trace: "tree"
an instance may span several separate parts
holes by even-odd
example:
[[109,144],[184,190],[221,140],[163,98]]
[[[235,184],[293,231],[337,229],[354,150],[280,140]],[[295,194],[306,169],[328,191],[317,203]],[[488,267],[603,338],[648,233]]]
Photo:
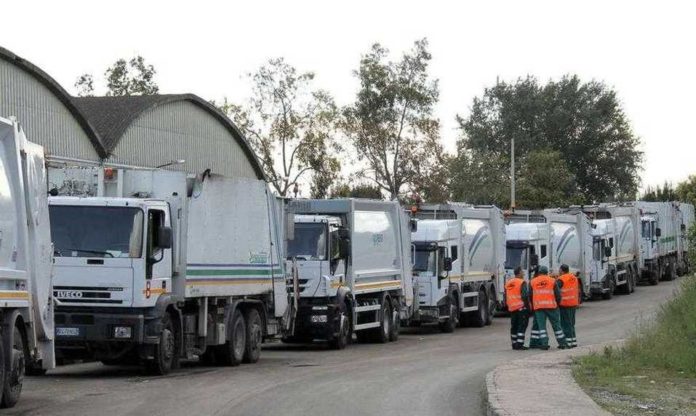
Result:
[[643,194],[640,198],[641,200],[654,202],[673,201],[678,200],[677,192],[670,182],[666,181],[661,188],[658,186],[654,187],[648,186]]
[[675,199],[681,201],[689,203],[696,205],[696,175],[690,175],[685,181],[681,182],[677,185],[675,189],[676,197]]
[[[154,79],[156,72],[154,66],[147,64],[142,56],[136,56],[127,61],[124,59],[119,59],[105,71],[106,91],[105,95],[110,96],[152,95],[159,93],[159,88]],[[87,73],[79,76],[75,84],[78,96],[90,96],[94,95],[94,77]]]
[[379,44],[373,44],[371,51],[362,57],[359,68],[355,73],[361,84],[354,103],[344,109],[344,129],[356,149],[359,160],[366,162],[367,167],[359,172],[360,176],[371,181],[395,199],[408,187],[415,188],[424,185],[424,178],[432,173],[442,155],[442,150],[439,140],[440,121],[433,117],[432,112],[439,96],[437,81],[429,79],[428,68],[431,57],[426,39],[415,42],[414,47],[395,62],[388,60],[389,51]]
[[573,194],[574,178],[565,164],[557,162],[563,158],[559,151],[537,150],[529,153],[524,161],[519,181],[517,183],[516,203],[523,207],[531,209],[541,209],[549,207],[557,207],[570,205],[577,202],[568,197]]
[[249,75],[254,86],[249,106],[243,106],[230,103],[226,100],[220,107],[222,111],[229,115],[244,133],[259,157],[264,170],[270,182],[279,195],[285,196],[306,177],[310,175],[311,196],[320,198],[327,197],[329,189],[340,173],[340,164],[336,155],[343,149],[334,138],[339,113],[332,97],[325,91],[313,88],[314,74],[310,72],[298,73],[296,68],[286,63],[282,57],[270,60],[255,73]]
[[[525,157],[532,151],[558,151],[562,157],[555,163],[564,164],[574,179],[573,188],[568,190],[566,197],[585,203],[635,197],[639,181],[638,173],[643,155],[638,149],[639,140],[633,133],[614,90],[597,81],[582,83],[578,77],[569,75],[556,82],[552,81],[542,86],[534,77],[529,76],[512,84],[498,83],[493,87],[485,89],[483,96],[474,99],[469,117],[457,117],[463,134],[458,143],[460,160],[452,166],[477,164],[478,171],[469,188],[479,188],[487,185],[488,179],[481,180],[481,168],[494,178],[495,186],[502,180],[509,187],[510,143],[514,137],[517,163],[516,175],[523,174]],[[509,198],[499,197],[496,203],[509,202]]]
[[358,184],[352,187],[345,183],[343,183],[336,186],[334,190],[331,194],[331,198],[358,198],[375,199],[379,200],[383,199],[382,191],[379,187],[367,184]]

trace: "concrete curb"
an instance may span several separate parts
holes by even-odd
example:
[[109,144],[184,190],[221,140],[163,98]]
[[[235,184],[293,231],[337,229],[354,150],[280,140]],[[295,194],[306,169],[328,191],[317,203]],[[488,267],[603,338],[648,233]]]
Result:
[[585,355],[593,351],[601,351],[606,346],[619,346],[624,342],[621,340],[571,349],[535,354],[529,357],[498,366],[486,376],[487,412],[488,416],[555,416],[561,414],[565,416],[611,416],[611,413],[604,410],[589,397],[577,384],[572,376],[570,365],[573,357]]

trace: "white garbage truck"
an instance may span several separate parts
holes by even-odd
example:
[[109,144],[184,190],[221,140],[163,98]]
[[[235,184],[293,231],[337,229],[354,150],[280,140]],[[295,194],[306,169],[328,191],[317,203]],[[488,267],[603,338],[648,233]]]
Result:
[[658,279],[667,280],[674,280],[683,268],[684,261],[683,252],[680,248],[682,241],[682,235],[681,226],[683,222],[678,203],[674,202],[656,202],[636,201],[635,205],[641,212],[641,249],[643,256],[643,271],[655,285]]
[[[589,295],[591,282],[601,261],[593,258],[593,238],[591,220],[581,211],[566,211],[554,209],[544,211],[544,215],[552,230],[552,248],[553,264],[558,268],[564,264],[569,267],[569,271],[577,276],[580,281],[581,299]],[[560,273],[557,269],[552,273]]]
[[86,187],[100,196],[77,197],[57,196],[50,198],[51,230],[55,249],[56,350],[60,358],[80,359],[93,358],[106,364],[143,363],[152,373],[165,374],[177,366],[180,359],[198,356],[202,361],[224,365],[258,361],[262,341],[283,331],[291,317],[283,263],[283,210],[263,180],[223,177],[206,173],[192,178],[179,171],[95,168],[92,177],[96,178],[95,186]]
[[53,299],[51,290],[52,268],[52,249],[49,224],[47,196],[46,171],[43,148],[27,140],[18,123],[13,120],[0,118],[0,320],[2,327],[0,334],[0,383],[2,387],[0,407],[13,407],[20,397],[25,373],[40,374],[54,367]]
[[359,341],[386,343],[397,339],[401,320],[411,316],[413,309],[413,291],[411,277],[411,223],[397,202],[354,199],[312,200],[295,199],[287,202],[288,217],[294,217],[294,229],[288,239],[286,256],[291,277],[288,281],[288,289],[298,303],[296,318],[293,322],[292,331],[284,337],[284,342],[309,342],[316,339],[327,340],[332,348],[343,349],[350,342],[354,332]]
[[412,215],[419,220],[417,230],[412,236],[415,249],[414,282],[417,286],[418,309],[410,320],[415,324],[436,320],[444,330],[450,331],[456,321],[463,326],[470,325],[480,327],[491,324],[496,309],[502,309],[505,278],[505,228],[502,210],[493,206],[475,206],[462,203],[451,202],[446,204],[424,204],[411,208]]
[[[512,276],[516,267],[521,267],[525,280],[529,280],[534,277],[536,270],[541,266],[547,267],[550,272],[555,270],[556,265],[552,256],[553,238],[553,230],[550,225],[544,222],[517,222],[514,218],[506,226],[506,253],[505,268],[507,276]],[[543,214],[540,218],[543,220]]]
[[589,216],[592,222],[593,246],[593,257],[596,263],[591,282],[591,294],[596,297],[600,296],[605,299],[610,299],[614,293],[631,294],[640,280],[640,269],[643,259],[640,243],[640,211],[635,207],[630,205],[614,204],[600,204],[602,205],[578,207]]

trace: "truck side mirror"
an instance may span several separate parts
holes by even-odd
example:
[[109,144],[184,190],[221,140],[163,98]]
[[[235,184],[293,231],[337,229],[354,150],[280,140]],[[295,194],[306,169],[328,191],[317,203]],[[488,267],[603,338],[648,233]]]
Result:
[[605,247],[604,252],[605,257],[611,257],[612,253],[612,248],[610,247]]
[[685,232],[686,230],[686,226],[685,224],[681,224],[680,228],[682,232]]
[[539,258],[538,254],[532,254],[530,257],[530,263],[532,267],[534,267],[538,266],[539,262]]
[[410,231],[412,232],[416,232],[418,227],[417,226],[417,220],[412,218],[409,222],[410,227]]
[[156,245],[159,248],[164,249],[168,249],[172,248],[173,240],[172,232],[172,228],[167,226],[159,227],[158,231]]
[[452,258],[450,257],[445,257],[443,261],[443,267],[444,271],[450,272],[452,269]]
[[655,233],[656,237],[661,237],[661,228],[657,227],[659,228],[656,228]]

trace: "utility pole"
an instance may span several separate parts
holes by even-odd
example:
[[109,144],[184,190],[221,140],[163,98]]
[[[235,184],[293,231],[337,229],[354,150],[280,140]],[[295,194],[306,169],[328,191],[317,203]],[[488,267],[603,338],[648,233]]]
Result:
[[511,140],[511,165],[510,169],[511,181],[511,212],[514,213],[515,208],[516,204],[515,199],[515,142],[514,137]]

